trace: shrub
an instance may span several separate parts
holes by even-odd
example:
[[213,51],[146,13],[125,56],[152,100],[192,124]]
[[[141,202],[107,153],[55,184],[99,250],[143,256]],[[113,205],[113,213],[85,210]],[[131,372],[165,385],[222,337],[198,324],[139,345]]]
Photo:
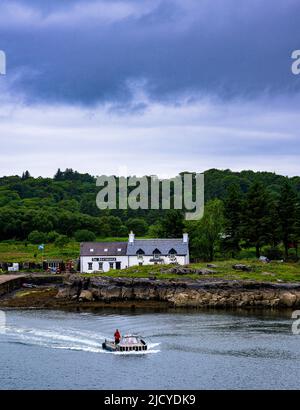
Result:
[[45,233],[41,232],[34,230],[36,231],[32,231],[28,236],[28,241],[33,244],[41,244],[47,241],[47,236]]
[[52,231],[48,233],[47,236],[47,242],[50,243],[54,243],[59,236],[59,232],[58,234],[56,231]]
[[68,236],[64,235],[59,235],[55,241],[55,246],[60,247],[58,248],[63,248],[70,242],[70,238]]
[[84,229],[83,230],[79,230],[75,232],[74,236],[76,241],[79,242],[91,242],[96,240],[96,236],[94,233],[94,232]]
[[126,224],[128,229],[128,231],[132,231],[138,236],[142,236],[146,234],[148,229],[147,223],[141,218],[129,218]]

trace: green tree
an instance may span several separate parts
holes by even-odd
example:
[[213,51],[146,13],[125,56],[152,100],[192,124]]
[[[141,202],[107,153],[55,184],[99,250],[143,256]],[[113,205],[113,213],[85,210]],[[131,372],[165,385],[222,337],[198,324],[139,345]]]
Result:
[[272,199],[264,186],[259,182],[254,182],[250,187],[244,202],[244,210],[242,220],[242,234],[247,246],[254,246],[256,250],[256,257],[260,257],[262,246],[269,244],[271,242],[270,238],[272,233],[272,223],[275,223],[271,219],[271,207],[274,206]]
[[54,243],[57,238],[59,237],[59,233],[55,231],[52,231],[48,233],[47,236],[47,242],[50,243]]
[[34,230],[36,231],[31,232],[28,236],[28,241],[33,244],[41,244],[47,241],[47,236],[45,233],[41,232]]
[[31,177],[29,172],[27,169],[24,173],[23,171],[22,178],[21,176],[22,180],[26,180],[30,178]]
[[63,173],[59,167],[55,175],[54,176],[54,180],[61,180],[63,176]]
[[159,238],[163,236],[163,233],[161,224],[157,223],[157,224],[150,225],[148,231],[148,235],[152,238]]
[[295,218],[295,236],[294,243],[295,241],[296,255],[298,259],[298,247],[300,240],[300,200],[298,196],[297,200]]
[[161,233],[163,237],[170,238],[179,238],[182,236],[184,229],[184,220],[182,211],[172,209],[167,211],[161,221]]
[[224,218],[225,222],[224,231],[224,239],[223,241],[224,249],[231,252],[232,257],[235,257],[240,250],[241,232],[241,220],[243,205],[243,198],[242,193],[239,187],[236,184],[228,186],[227,195],[224,201]]
[[278,203],[278,211],[279,222],[280,236],[282,240],[284,246],[285,252],[285,258],[288,258],[289,245],[293,243],[293,245],[295,240],[297,229],[296,219],[298,200],[297,196],[295,192],[287,180],[283,185],[280,191],[280,195]]
[[138,236],[142,236],[146,234],[148,229],[148,228],[147,224],[145,220],[141,218],[131,218],[127,221],[126,225],[128,229],[128,232],[132,231]]
[[96,236],[93,232],[86,229],[82,229],[84,230],[79,230],[75,232],[74,236],[76,241],[79,242],[92,242],[96,240]]
[[216,251],[220,248],[221,241],[225,223],[224,218],[224,210],[223,201],[216,199],[210,201],[206,204],[203,217],[198,221],[193,221],[188,223],[190,238],[191,254],[193,258],[201,258],[209,261],[213,261],[215,256]]
[[67,246],[66,245],[70,242],[70,238],[68,236],[64,235],[60,235],[55,241],[55,246],[59,248],[63,248]]

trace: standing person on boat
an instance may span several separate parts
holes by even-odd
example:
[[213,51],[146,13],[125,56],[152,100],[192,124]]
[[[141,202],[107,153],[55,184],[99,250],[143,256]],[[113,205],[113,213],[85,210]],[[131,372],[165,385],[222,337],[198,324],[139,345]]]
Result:
[[115,342],[116,345],[119,344],[121,337],[120,333],[118,329],[117,328],[114,334]]

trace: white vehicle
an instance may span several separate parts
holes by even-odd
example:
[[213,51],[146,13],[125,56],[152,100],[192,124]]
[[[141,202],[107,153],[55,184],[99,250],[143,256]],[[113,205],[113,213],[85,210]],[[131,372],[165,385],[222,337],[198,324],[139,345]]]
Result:
[[105,340],[105,341],[102,345],[103,349],[113,352],[119,352],[140,351],[146,351],[147,349],[147,344],[140,336],[134,335],[126,335],[121,338],[120,342],[116,344],[114,341],[110,340]]

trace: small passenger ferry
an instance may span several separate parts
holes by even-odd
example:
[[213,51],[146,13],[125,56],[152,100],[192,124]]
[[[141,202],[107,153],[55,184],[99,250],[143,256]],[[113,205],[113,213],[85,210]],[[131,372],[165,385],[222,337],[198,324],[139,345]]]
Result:
[[113,352],[120,352],[141,351],[146,351],[147,349],[147,344],[140,336],[134,335],[126,335],[121,338],[120,342],[116,344],[114,341],[110,340],[105,340],[102,345],[103,349]]

